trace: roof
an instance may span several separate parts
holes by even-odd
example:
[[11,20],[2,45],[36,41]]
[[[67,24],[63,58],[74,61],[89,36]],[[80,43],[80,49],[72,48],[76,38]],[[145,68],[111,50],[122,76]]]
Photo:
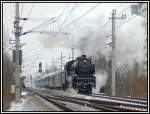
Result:
[[41,78],[37,80],[40,80],[46,78],[51,77],[60,73],[64,72],[64,70],[60,70],[59,71],[48,73],[41,76],[43,77],[39,77]]

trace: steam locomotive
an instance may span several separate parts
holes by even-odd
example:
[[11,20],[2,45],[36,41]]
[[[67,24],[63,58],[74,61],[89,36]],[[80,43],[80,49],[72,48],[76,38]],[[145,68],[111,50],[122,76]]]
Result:
[[77,58],[75,61],[71,61],[66,64],[66,69],[68,78],[70,75],[72,78],[72,87],[77,90],[78,90],[78,93],[92,93],[92,87],[96,87],[95,69],[95,67],[91,60],[91,58],[87,59],[86,55],[82,55],[82,56]]
[[41,77],[36,79],[35,83],[37,87],[41,87],[53,89],[61,89],[65,91],[66,89],[71,88],[72,88],[78,91],[78,93],[85,93],[89,94],[92,93],[92,88],[94,87],[95,89],[96,85],[95,71],[95,67],[91,60],[91,58],[87,58],[86,55],[82,55],[81,57],[77,57],[77,59],[75,60],[70,61],[66,63],[64,70],[60,70],[53,73],[48,73],[44,74],[43,73]]

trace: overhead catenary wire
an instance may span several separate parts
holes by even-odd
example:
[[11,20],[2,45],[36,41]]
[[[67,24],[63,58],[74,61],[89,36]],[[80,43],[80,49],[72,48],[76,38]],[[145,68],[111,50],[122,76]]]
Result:
[[[28,18],[30,15],[32,11],[34,6],[35,6],[35,4],[34,2],[26,18]],[[23,27],[25,25],[26,21],[25,21],[22,26]]]
[[[64,11],[63,10],[63,12],[64,12]],[[33,28],[33,30],[34,30],[34,29]]]
[[[38,26],[24,33],[28,33],[41,28],[45,26],[49,26],[47,25],[51,24],[47,21]],[[64,13],[67,8],[68,5],[67,4],[63,11],[59,16],[58,15],[56,20],[58,20]],[[69,12],[73,11],[75,8],[76,7],[72,8]],[[55,16],[55,18],[56,18],[56,17]],[[47,24],[47,22],[48,22],[48,23]]]
[[[28,31],[23,33],[22,35],[27,34],[25,33],[29,33],[35,30],[40,29],[43,27],[47,26],[52,23],[50,22],[48,22],[52,20],[48,20],[48,21],[44,22],[38,26],[30,30],[28,30]],[[63,14],[64,16],[65,10],[68,8],[66,7],[70,5],[66,5],[66,6],[62,12],[61,12],[59,16],[51,18],[51,19],[55,19],[53,18],[57,19],[52,22],[54,22],[60,19],[60,18]],[[31,18],[32,19],[39,19],[37,18]],[[69,11],[70,12],[65,12],[67,13],[71,12]],[[43,18],[38,18],[41,19]],[[28,19],[27,17],[26,19]],[[48,19],[48,18],[47,17],[47,19]],[[29,18],[29,19],[30,19],[30,18]]]
[[60,33],[63,31],[75,22],[81,18],[86,15],[93,10],[99,6],[101,4],[97,4],[97,5],[93,7],[83,14],[77,18],[67,25],[61,30],[57,33],[56,32],[55,37]]
[[[34,28],[28,31],[26,32],[30,32],[32,30],[32,31],[38,29],[39,29],[51,23],[50,21],[49,23],[49,20],[45,22]],[[63,15],[65,10],[66,10],[68,5],[66,5],[66,6],[62,13],[60,13],[60,14],[57,18],[57,20]],[[42,55],[41,53],[41,55],[40,58]],[[28,17],[27,16],[27,18],[28,18]],[[53,19],[53,18],[52,17],[52,19]],[[36,60],[37,62],[37,59]]]
[[[60,16],[50,18],[50,20],[48,20],[45,22],[44,22],[36,27],[35,27],[32,29],[27,31],[22,34],[23,35],[30,32],[35,30],[40,29],[45,26],[49,26],[47,25],[51,24],[51,19],[54,22],[60,19],[60,18],[64,13],[67,8],[68,4],[67,4],[64,9],[59,15]],[[27,17],[26,19],[28,19]],[[55,19],[54,21],[53,19]]]
[[96,8],[100,5],[102,4],[97,4],[97,5],[93,7],[86,12],[85,13],[74,20],[72,22],[66,26],[65,26],[63,30],[67,28],[72,24],[81,18],[86,15],[90,12]]
[[64,21],[60,26],[61,29],[62,27],[66,22],[73,11],[76,7],[77,3],[75,3],[73,7],[69,12],[65,19],[64,20]]
[[[74,7],[70,10],[66,12],[65,12],[69,6],[71,4],[67,4],[62,12],[56,17],[55,17],[57,21],[61,19],[59,18],[66,14],[68,14],[68,15],[64,21],[59,28],[61,28],[61,26],[63,26],[71,14],[76,8],[80,7],[82,5],[80,5],[77,7],[77,3],[75,3]],[[44,30],[48,27],[44,27],[46,28],[42,30]],[[50,24],[51,24],[51,23],[50,22]]]
[[124,12],[131,8],[131,5],[129,5],[118,14],[116,15],[118,16]]
[[[67,4],[62,12],[56,17],[55,16],[56,20],[52,21],[54,22],[58,21],[60,18],[64,13],[69,6],[71,4]],[[47,26],[52,23],[48,23],[47,25],[44,25]],[[46,27],[42,30],[44,30],[48,27]],[[44,27],[45,26],[43,26],[43,27]]]
[[[71,4],[66,4],[65,8],[64,9],[58,16],[54,17],[56,20],[54,22],[58,21],[59,20],[61,16],[63,16],[65,12],[69,6]],[[52,23],[49,23],[45,25],[46,26]],[[48,27],[46,27],[42,30],[44,30]],[[68,13],[68,12],[67,11],[67,13]],[[44,27],[45,26],[43,26],[43,27]]]
[[[41,24],[38,26],[26,32],[29,32],[34,30],[39,29],[42,27],[46,26],[46,25],[50,24],[51,22],[48,22],[54,19],[54,18],[51,18],[51,20],[49,20]],[[64,9],[63,12],[60,13],[60,15],[57,17],[60,18],[63,14],[65,10],[67,9],[68,3]],[[43,55],[41,54],[40,58]],[[40,17],[39,19],[41,19]],[[37,18],[36,18],[37,19]],[[40,28],[39,27],[40,27]]]
[[60,18],[63,14],[64,16],[65,10],[67,10],[67,8],[68,8],[70,4],[67,4],[62,12],[59,14],[57,18],[60,19]]
[[[64,10],[59,16],[56,17],[60,17],[66,14],[71,13],[69,12],[73,9],[70,10],[65,12]],[[82,4],[81,4],[78,6],[75,7],[77,8],[84,4],[83,2]],[[68,6],[69,8],[70,3]],[[67,9],[66,7],[65,11]],[[77,4],[77,3],[76,2],[76,4]],[[67,5],[66,6],[67,8]]]
[[[82,17],[84,16],[87,14],[91,11],[100,5],[100,4],[97,4],[96,6],[92,7],[92,8],[83,14],[84,14],[78,17],[78,18],[73,21],[69,25],[70,25]],[[60,33],[60,32],[58,32],[56,34]],[[69,26],[67,25],[68,28]],[[42,53],[41,56],[42,56]],[[60,14],[61,15],[61,14]],[[66,27],[65,27],[66,28]],[[62,31],[61,31],[62,32]],[[56,35],[55,35],[56,36]],[[44,52],[43,52],[44,53]]]
[[[96,5],[97,6],[92,8],[92,9],[88,10],[89,11],[84,14],[85,15],[86,14],[90,11],[91,11],[91,10],[96,8],[96,7],[100,4]],[[84,15],[81,16],[79,17],[81,17]],[[60,13],[60,15],[61,15],[61,14]],[[56,34],[57,34],[57,33],[56,32]],[[42,54],[41,55],[42,57]]]
[[70,15],[71,17],[71,12],[72,14],[74,10],[78,8],[82,5],[84,4],[79,4],[79,5],[78,7],[76,2],[73,7],[68,13],[69,13],[64,20],[64,21],[60,26],[59,28],[61,29],[63,26],[63,24],[64,26],[67,21],[69,17]]
[[51,19],[45,22],[44,22],[41,24],[23,33],[24,34],[28,33],[35,30],[40,29],[45,26],[47,26],[51,23],[57,21],[53,19],[55,18],[51,18]]
[[27,31],[20,35],[24,35],[28,33],[33,32],[35,31],[36,32],[35,30],[42,29],[40,28],[45,27],[54,22],[56,22],[56,20],[51,21],[50,19],[49,22],[45,22],[38,26],[32,29]]
[[[70,26],[70,25],[78,20],[82,17],[84,16],[94,9],[100,5],[101,4],[97,4],[97,5],[93,7],[82,15],[78,17],[78,18],[74,20],[69,24],[65,27],[64,26],[65,29]],[[60,16],[63,14],[60,14],[59,17],[60,19]],[[41,56],[43,55],[42,53]],[[38,27],[37,26],[37,28],[38,28]],[[61,30],[61,32],[62,32],[62,31]]]

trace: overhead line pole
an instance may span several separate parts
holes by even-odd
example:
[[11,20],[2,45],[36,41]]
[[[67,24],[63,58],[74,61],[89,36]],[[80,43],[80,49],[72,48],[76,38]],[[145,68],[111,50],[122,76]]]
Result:
[[116,94],[116,84],[115,80],[116,82],[115,77],[115,69],[116,71],[115,66],[116,61],[115,52],[115,16],[116,12],[112,12],[112,95],[115,96]]
[[74,49],[76,48],[72,48],[72,61],[74,58]]
[[63,60],[62,51],[61,53],[61,69],[62,71],[62,66],[63,62],[62,64]]
[[20,41],[19,43],[20,30],[21,32],[19,24],[20,23],[19,16],[19,3],[16,3],[15,6],[16,10],[15,13],[16,11],[15,18],[15,22],[14,23],[15,27],[14,25],[15,30],[15,34],[16,40],[15,38],[16,44],[16,65],[15,80],[15,99],[17,103],[20,102],[20,92],[21,88],[20,83],[20,73],[19,58],[19,45]]
[[[60,60],[61,64],[61,71],[63,69],[63,65],[62,67],[63,63],[63,55],[61,51],[61,57],[60,58],[61,62]],[[60,83],[62,86],[62,74],[61,72]]]
[[115,47],[116,49],[115,44],[116,40],[115,33],[115,19],[125,19],[126,17],[126,15],[122,15],[121,17],[116,17],[116,10],[113,10],[112,13],[112,17],[109,18],[112,19],[112,56],[111,60],[112,58],[111,62],[112,60],[111,64],[111,68],[112,68],[111,72],[112,76],[111,91],[112,95],[115,96],[116,94],[116,79],[115,75],[116,67],[116,58]]

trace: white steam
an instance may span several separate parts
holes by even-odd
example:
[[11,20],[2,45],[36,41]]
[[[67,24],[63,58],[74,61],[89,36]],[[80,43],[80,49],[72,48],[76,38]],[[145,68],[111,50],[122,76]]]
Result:
[[145,30],[143,24],[144,20],[145,19],[139,16],[138,16],[136,17],[131,21],[125,24],[119,29],[116,30],[116,52],[117,62],[120,63],[124,63],[133,61],[135,58],[137,62],[142,62],[144,59],[144,41],[146,37],[145,34]]
[[93,93],[99,93],[100,92],[100,88],[104,86],[105,86],[107,78],[107,73],[103,71],[98,71],[95,73],[96,79],[96,87],[97,88],[93,89]]
[[[60,46],[61,47],[72,48],[70,47],[74,46],[79,50],[81,51],[81,54],[85,54],[88,56],[92,56],[96,59],[98,60],[100,55],[100,54],[104,55],[108,60],[111,53],[111,47],[108,47],[107,44],[108,38],[103,34],[107,31],[111,30],[111,25],[108,30],[107,28],[106,30],[100,27],[103,27],[99,25],[103,25],[106,22],[103,17],[103,15],[98,14],[100,15],[93,17],[95,18],[88,18],[91,20],[86,19],[80,23],[78,21],[77,27],[74,27],[74,29],[72,25],[70,30],[72,35],[73,36],[69,37],[64,35],[59,35],[55,38],[49,35],[45,36],[42,38],[41,43],[47,48],[55,48]],[[144,25],[143,27],[144,18],[139,16],[136,16],[135,18],[124,24],[118,28],[116,28],[116,62],[121,64],[128,63],[129,63],[135,59],[138,61],[136,62],[142,62],[144,59],[144,50],[143,52],[144,46],[145,34]],[[102,72],[96,71],[97,85],[96,91],[99,91],[99,87],[100,88],[105,85],[107,78],[107,74]],[[105,35],[110,35],[111,33],[111,32],[107,34]],[[111,40],[111,38],[110,37],[109,40],[109,44]],[[116,25],[118,24],[116,21]]]

